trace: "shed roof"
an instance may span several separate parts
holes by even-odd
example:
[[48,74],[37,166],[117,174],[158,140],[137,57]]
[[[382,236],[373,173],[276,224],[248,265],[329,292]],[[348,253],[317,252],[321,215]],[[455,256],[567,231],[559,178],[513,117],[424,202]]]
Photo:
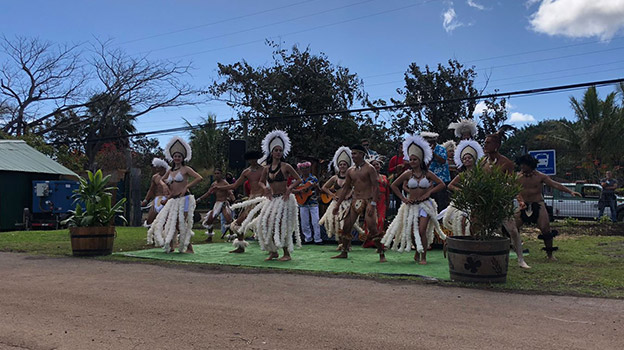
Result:
[[12,171],[17,172],[40,173],[66,175],[78,177],[76,173],[58,163],[49,157],[30,146],[24,140],[0,140],[0,171]]

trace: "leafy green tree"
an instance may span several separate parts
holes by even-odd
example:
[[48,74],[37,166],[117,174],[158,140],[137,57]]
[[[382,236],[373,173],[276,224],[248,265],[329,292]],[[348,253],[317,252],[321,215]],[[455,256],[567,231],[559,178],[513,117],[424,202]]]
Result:
[[[440,133],[440,141],[454,138],[452,130],[448,130],[448,124],[462,118],[471,119],[476,105],[475,97],[479,95],[474,85],[476,74],[473,67],[467,68],[456,60],[448,60],[448,67],[438,63],[437,70],[432,70],[427,64],[423,69],[415,63],[411,63],[404,75],[405,86],[396,91],[403,96],[403,100],[392,100],[392,103],[421,104],[417,106],[405,109],[397,115],[397,119],[393,123],[393,128],[406,132],[427,131]],[[467,98],[474,99],[458,101]]]
[[[504,124],[508,117],[506,102],[506,98],[498,99],[495,96],[484,100],[485,106],[486,108],[481,111],[475,111],[475,113],[481,113],[479,117],[480,121],[478,125],[478,134],[477,139],[483,141],[487,135],[497,132]],[[495,89],[495,93],[499,92]]]
[[557,135],[571,151],[578,153],[578,163],[591,171],[587,176],[593,180],[601,177],[604,170],[620,164],[624,161],[624,142],[621,137],[624,132],[624,117],[622,105],[617,102],[618,91],[610,92],[604,100],[600,99],[595,87],[589,87],[580,101],[574,97],[570,97],[570,103],[576,117],[576,122],[560,121]]
[[[193,156],[190,163],[193,168],[197,170],[202,169],[210,169],[214,167],[223,167],[227,168],[227,161],[229,157],[229,142],[231,138],[229,131],[225,128],[218,128],[216,123],[216,117],[211,115],[207,117],[199,127],[192,130],[190,137],[190,144]],[[187,120],[187,125],[192,126]]]
[[[233,64],[219,64],[219,79],[212,84],[208,92],[216,98],[227,97],[229,104],[237,111],[238,117],[246,121],[232,129],[234,135],[247,139],[249,148],[259,149],[262,138],[273,129],[282,129],[288,132],[293,144],[292,156],[331,157],[336,148],[342,145],[349,145],[366,136],[361,134],[358,129],[363,121],[348,113],[323,114],[317,112],[347,110],[359,101],[363,103],[366,99],[361,80],[347,68],[332,64],[325,54],[314,55],[309,48],[302,50],[296,45],[289,50],[281,48],[277,43],[267,42],[274,49],[273,62],[267,66],[253,67],[244,60]],[[289,118],[290,115],[315,114],[299,118]],[[363,115],[364,120],[370,117]]]

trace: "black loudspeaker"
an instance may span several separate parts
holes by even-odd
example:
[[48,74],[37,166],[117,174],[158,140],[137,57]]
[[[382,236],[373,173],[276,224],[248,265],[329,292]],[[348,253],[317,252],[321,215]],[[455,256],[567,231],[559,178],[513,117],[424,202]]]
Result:
[[229,168],[234,169],[241,170],[246,167],[246,162],[244,158],[244,155],[246,151],[246,144],[245,140],[231,140],[229,144]]

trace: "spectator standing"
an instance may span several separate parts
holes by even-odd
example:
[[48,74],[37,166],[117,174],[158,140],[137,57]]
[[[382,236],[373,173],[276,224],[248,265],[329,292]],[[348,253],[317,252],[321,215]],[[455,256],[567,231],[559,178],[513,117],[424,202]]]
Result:
[[377,156],[378,156],[378,152],[375,151],[369,148],[370,147],[370,143],[368,139],[363,139],[361,140],[361,144],[365,149],[365,159],[369,159],[374,158]]
[[612,177],[612,171],[607,171],[604,178],[600,181],[602,188],[603,188],[599,202],[599,218],[603,216],[604,211],[605,207],[609,206],[611,213],[611,220],[616,223],[617,219],[617,205],[615,191],[617,187],[617,180]]

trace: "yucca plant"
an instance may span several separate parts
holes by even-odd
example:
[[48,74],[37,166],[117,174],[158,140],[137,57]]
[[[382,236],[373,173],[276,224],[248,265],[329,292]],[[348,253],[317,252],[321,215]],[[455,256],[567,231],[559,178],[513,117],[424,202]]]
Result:
[[128,221],[121,215],[126,199],[123,198],[113,205],[111,191],[115,189],[114,187],[107,187],[110,175],[103,177],[102,170],[98,170],[94,173],[87,171],[87,179],[80,177],[79,182],[79,186],[74,192],[73,198],[76,205],[76,210],[70,210],[71,216],[62,223],[72,227],[86,227],[111,226],[116,215],[125,222]]
[[461,174],[458,186],[461,190],[453,192],[453,205],[460,210],[469,213],[468,219],[470,222],[472,235],[478,239],[484,240],[496,236],[500,230],[504,221],[514,214],[514,200],[521,190],[515,174],[506,174],[496,166],[490,171],[486,171],[482,165],[477,163],[474,168]]

